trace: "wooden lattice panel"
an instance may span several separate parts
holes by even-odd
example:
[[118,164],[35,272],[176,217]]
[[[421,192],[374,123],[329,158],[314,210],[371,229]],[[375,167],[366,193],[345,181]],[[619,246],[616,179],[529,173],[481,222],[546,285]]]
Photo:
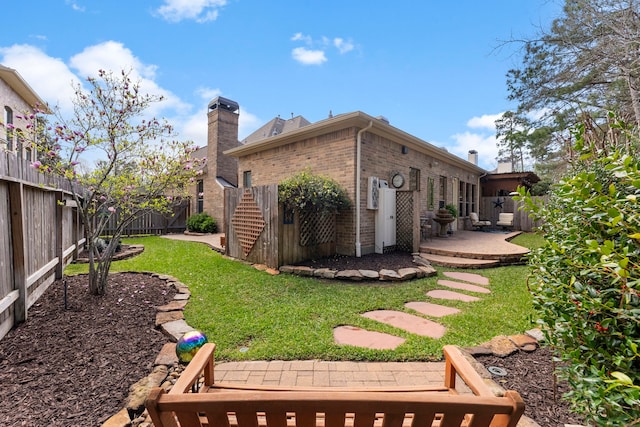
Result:
[[245,191],[242,196],[240,204],[237,207],[231,220],[238,238],[239,243],[243,250],[245,257],[249,254],[266,225],[264,218],[260,209],[253,197],[251,191]]
[[412,222],[413,216],[413,196],[412,192],[404,192],[398,191],[396,194],[396,249],[404,251],[412,251],[413,243],[413,226]]
[[332,242],[334,240],[335,232],[335,224],[334,215],[330,214],[325,214],[314,212],[305,212],[300,214],[300,246],[311,246],[317,244]]

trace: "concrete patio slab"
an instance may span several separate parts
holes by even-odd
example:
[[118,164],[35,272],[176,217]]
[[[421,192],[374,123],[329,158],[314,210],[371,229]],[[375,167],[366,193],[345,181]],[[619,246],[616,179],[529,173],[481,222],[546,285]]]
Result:
[[402,312],[391,310],[377,310],[368,312],[362,314],[362,316],[371,319],[390,325],[408,332],[418,335],[437,339],[442,337],[446,333],[446,328],[436,322],[417,316]]
[[416,311],[422,314],[435,317],[443,317],[449,315],[456,314],[462,312],[459,309],[431,303],[425,302],[409,302],[404,305],[408,308]]
[[454,300],[466,302],[470,302],[479,301],[480,298],[452,291],[444,290],[435,290],[429,291],[426,295],[433,298],[439,299]]
[[333,329],[334,343],[342,345],[348,345],[373,349],[377,349],[381,350],[388,349],[394,349],[405,342],[405,339],[400,337],[380,332],[370,331],[353,326],[340,326]]
[[481,275],[472,273],[458,272],[442,272],[446,276],[458,280],[474,283],[480,285],[489,285],[489,279]]
[[438,280],[437,283],[438,285],[445,286],[450,288],[464,290],[472,292],[481,293],[491,293],[491,291],[485,287],[470,284],[466,283],[458,282],[447,280]]

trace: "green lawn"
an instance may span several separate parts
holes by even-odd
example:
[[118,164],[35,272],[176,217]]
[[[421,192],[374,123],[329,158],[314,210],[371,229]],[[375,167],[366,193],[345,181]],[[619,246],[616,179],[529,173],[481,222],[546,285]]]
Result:
[[[111,271],[151,271],[174,276],[190,288],[192,295],[185,311],[185,318],[190,325],[206,333],[210,341],[217,344],[216,358],[226,360],[322,359],[327,360],[426,360],[440,358],[442,346],[448,344],[467,346],[482,343],[497,335],[519,333],[532,327],[531,298],[526,289],[527,266],[518,266],[468,271],[482,274],[490,279],[492,294],[481,294],[481,301],[466,303],[450,301],[447,305],[463,309],[461,314],[435,319],[449,328],[444,337],[437,340],[414,335],[360,316],[364,312],[377,309],[405,310],[404,303],[410,301],[427,301],[426,292],[440,287],[436,284],[438,278],[443,278],[440,267],[438,277],[395,283],[358,284],[335,281],[323,281],[284,274],[273,276],[237,261],[229,260],[201,243],[175,241],[158,237],[127,239],[125,243],[143,244],[146,250],[136,258],[114,262]],[[333,344],[332,329],[340,325],[351,325],[404,337],[408,340],[396,350],[371,350]],[[86,265],[70,265],[64,273],[72,274],[86,271]],[[522,241],[535,247],[541,238],[529,235]],[[249,351],[240,351],[244,346]]]

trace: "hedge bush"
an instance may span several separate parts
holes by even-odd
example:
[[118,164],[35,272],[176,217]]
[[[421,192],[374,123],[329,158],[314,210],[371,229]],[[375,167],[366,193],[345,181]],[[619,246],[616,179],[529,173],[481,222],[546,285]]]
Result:
[[350,207],[350,201],[345,190],[334,180],[328,177],[312,174],[309,170],[305,170],[279,183],[278,189],[279,199],[287,208],[301,211],[306,210],[314,210],[320,212],[329,212],[333,213],[346,208]]
[[628,426],[640,424],[640,297],[640,162],[637,138],[623,131],[615,141],[610,139],[599,145],[588,143],[583,129],[577,133],[576,149],[582,155],[567,176],[552,188],[549,200],[545,205],[535,201],[522,190],[519,198],[535,218],[543,220],[546,245],[531,254],[532,275],[530,285],[541,324],[549,342],[556,350],[560,361],[559,375],[569,381],[571,390],[566,396],[575,412],[584,415],[587,421],[595,425]]
[[195,214],[189,217],[187,221],[187,227],[188,231],[192,232],[209,233],[213,233],[217,232],[217,223],[213,217],[206,213],[201,213],[199,214]]

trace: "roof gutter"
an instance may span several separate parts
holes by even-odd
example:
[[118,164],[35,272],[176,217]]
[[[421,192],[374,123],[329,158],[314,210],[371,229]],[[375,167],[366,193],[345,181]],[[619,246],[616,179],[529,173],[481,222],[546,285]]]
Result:
[[356,169],[356,240],[355,247],[356,257],[361,257],[360,223],[361,223],[360,213],[361,209],[361,151],[362,137],[363,133],[373,127],[373,121],[370,121],[368,126],[358,131],[356,139],[357,146]]

